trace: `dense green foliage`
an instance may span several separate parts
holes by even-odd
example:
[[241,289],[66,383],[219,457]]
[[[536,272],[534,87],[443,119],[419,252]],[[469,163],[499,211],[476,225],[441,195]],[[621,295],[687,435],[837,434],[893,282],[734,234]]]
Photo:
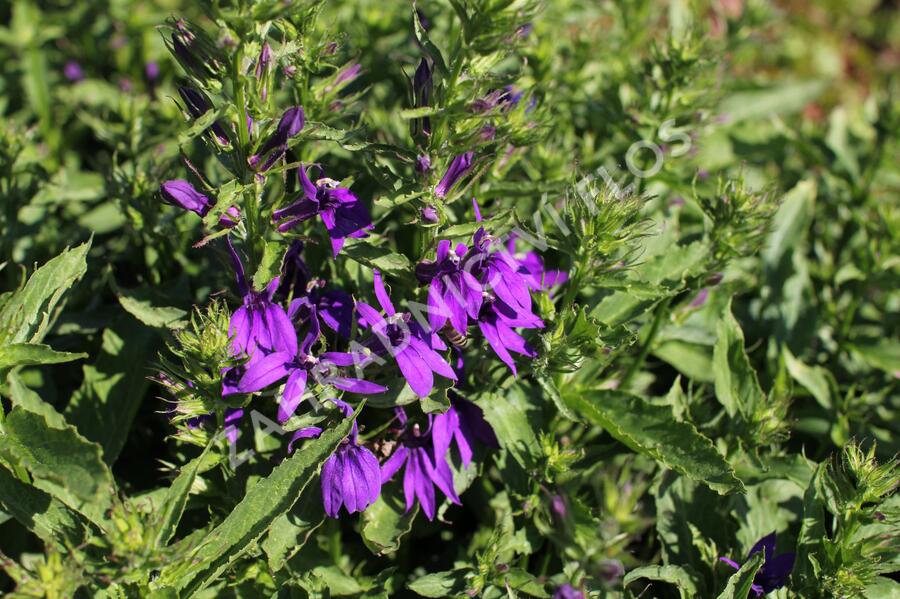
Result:
[[[417,3],[362,0],[92,0],[81,2],[14,1],[0,6],[0,195],[0,567],[0,590],[12,597],[577,597],[752,597],[773,555],[747,554],[759,539],[776,530],[778,553],[796,553],[790,577],[767,597],[900,597],[900,465],[900,85],[900,16],[892,2],[717,0],[430,0]],[[515,359],[516,376],[470,321],[468,346],[440,352],[458,369],[456,382],[441,374],[426,395],[414,393],[391,361],[366,368],[365,377],[389,388],[366,399],[310,377],[308,401],[277,426],[279,385],[222,395],[228,374],[248,365],[232,350],[234,314],[244,303],[224,241],[236,244],[254,294],[287,273],[297,241],[313,275],[377,308],[373,284],[382,273],[397,309],[429,296],[413,268],[434,257],[439,239],[468,245],[480,227],[498,239],[517,234],[519,251],[536,248],[548,268],[567,272],[567,282],[532,289],[533,310],[544,326],[520,329],[535,354]],[[447,454],[459,506],[440,491],[433,520],[420,499],[407,508],[401,475],[382,483],[379,499],[358,513],[327,517],[323,467],[359,443],[383,464],[397,445],[397,406],[419,427],[450,411],[457,396],[477,405],[499,444],[477,444],[469,466],[457,446]],[[297,167],[321,165],[326,189],[350,189],[372,215],[368,236],[347,239],[336,257],[319,218],[280,231],[272,215],[302,193]],[[306,124],[283,141],[284,155],[266,172],[252,161],[292,106],[302,106]],[[162,201],[161,183],[186,177],[215,203],[199,217]],[[435,191],[453,159],[473,151],[473,164],[445,194]],[[317,347],[351,352],[354,344],[316,324]],[[193,115],[180,85],[201,91],[210,109]],[[314,426],[323,431],[287,452],[289,434]],[[432,72],[426,102],[415,72],[424,59]],[[352,340],[362,339],[375,323],[353,320]],[[338,396],[354,405],[346,418],[327,400]]]

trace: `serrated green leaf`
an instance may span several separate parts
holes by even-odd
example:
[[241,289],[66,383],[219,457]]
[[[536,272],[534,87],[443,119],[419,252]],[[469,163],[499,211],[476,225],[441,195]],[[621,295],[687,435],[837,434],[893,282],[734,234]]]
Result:
[[465,592],[466,588],[466,575],[469,570],[451,570],[449,571],[427,574],[419,577],[407,585],[409,589],[421,596],[434,598],[453,597],[457,596]]
[[728,463],[716,449],[711,440],[702,434],[690,423],[675,421],[670,407],[651,404],[639,397],[618,390],[593,390],[564,396],[571,407],[591,422],[602,427],[615,438],[633,450],[653,458],[665,466],[703,483],[719,493],[724,494],[743,490],[743,486]]
[[260,546],[266,554],[269,567],[273,572],[277,572],[283,568],[286,562],[304,546],[312,534],[324,522],[325,516],[321,491],[321,485],[313,484],[305,489],[297,502],[290,511],[277,517]]
[[407,274],[412,267],[406,256],[394,252],[387,248],[375,245],[364,239],[347,238],[342,249],[342,254],[346,254],[349,258],[371,268],[380,270],[386,274]]
[[0,369],[29,365],[54,364],[69,362],[87,357],[86,353],[57,352],[45,344],[20,343],[0,345]]
[[261,292],[280,272],[281,268],[282,249],[281,245],[274,242],[266,242],[261,260],[252,280],[253,288]]
[[399,549],[402,538],[410,532],[414,520],[419,510],[417,502],[407,513],[400,493],[399,484],[395,482],[386,483],[382,488],[382,493],[378,500],[365,511],[362,516],[361,535],[364,542],[371,552],[377,555],[391,554]]
[[349,432],[354,418],[348,418],[325,432],[317,439],[310,441],[274,469],[270,475],[251,486],[243,499],[187,558],[164,566],[155,588],[173,587],[183,596],[190,596],[206,587],[219,577],[224,570],[253,546],[278,518],[292,507],[308,484],[315,479],[323,464]]
[[201,454],[183,467],[166,492],[154,523],[155,532],[154,547],[159,551],[166,546],[174,535],[188,499],[190,490],[199,471],[204,465],[210,446],[208,445]]
[[120,290],[119,303],[127,312],[148,326],[156,328],[183,328],[186,324],[187,311],[175,307],[155,305],[156,300],[147,290],[132,290],[126,291]]
[[101,528],[108,528],[108,512],[114,507],[117,490],[112,474],[102,460],[100,447],[81,436],[73,427],[51,428],[43,416],[16,406],[8,415],[4,427],[7,434],[0,438],[0,453],[29,472],[35,487],[49,494],[70,508],[76,511]]
[[741,414],[752,414],[757,407],[765,402],[765,395],[760,386],[756,373],[751,364],[744,347],[744,335],[731,310],[731,301],[729,301],[717,325],[717,339],[714,347],[713,360],[716,397],[731,417]]
[[700,579],[696,572],[688,566],[670,565],[659,566],[653,565],[636,568],[627,573],[622,582],[626,586],[639,579],[646,579],[666,582],[676,586],[682,599],[691,599],[700,595],[698,588]]
[[69,425],[64,418],[54,407],[42,400],[36,392],[26,386],[18,376],[11,372],[7,377],[10,393],[10,397],[14,405],[19,407],[27,411],[40,415],[47,423],[52,428],[62,429]]
[[479,396],[477,402],[482,409],[486,420],[492,427],[502,448],[509,452],[525,471],[531,471],[536,465],[542,455],[542,450],[533,424],[538,422],[533,408],[526,400],[521,390],[513,388],[503,393],[492,393]]
[[41,341],[61,308],[61,302],[65,294],[86,272],[86,257],[91,245],[89,241],[73,249],[67,249],[35,271],[29,278],[24,287],[11,295],[0,310],[0,343],[37,343]]

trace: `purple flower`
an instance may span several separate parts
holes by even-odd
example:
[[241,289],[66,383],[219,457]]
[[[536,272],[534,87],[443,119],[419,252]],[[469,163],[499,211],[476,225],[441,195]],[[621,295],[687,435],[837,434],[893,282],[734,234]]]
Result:
[[[431,430],[421,433],[418,424],[408,427],[406,415],[401,408],[397,408],[397,414],[404,429],[401,435],[400,443],[395,451],[381,467],[382,485],[392,478],[401,467],[405,466],[403,485],[407,512],[417,499],[428,520],[432,520],[436,514],[435,485],[453,503],[460,505],[461,503],[454,489],[452,472],[446,460],[446,455],[438,456],[435,451]],[[429,430],[432,418],[429,414]]]
[[243,393],[255,392],[283,379],[287,378],[278,411],[278,419],[280,423],[286,422],[295,412],[301,401],[310,375],[315,379],[339,389],[353,393],[366,394],[383,393],[387,388],[364,380],[336,375],[334,371],[334,365],[351,363],[352,358],[348,355],[331,352],[326,352],[319,358],[311,354],[312,348],[321,333],[314,313],[310,321],[310,330],[298,348],[295,343],[293,347],[266,355],[248,366],[238,385],[238,389]]
[[[224,414],[224,430],[226,437],[230,444],[234,445],[238,437],[238,424],[244,415],[244,410],[240,408],[226,408]],[[214,418],[214,414],[204,414],[189,419],[187,422],[188,428],[193,429],[200,427],[203,423],[212,421]]]
[[259,360],[267,353],[280,352],[297,353],[297,339],[294,327],[284,309],[271,301],[279,283],[279,278],[274,279],[265,291],[257,292],[251,289],[247,282],[242,264],[230,240],[226,238],[226,244],[234,266],[240,294],[243,298],[243,304],[232,315],[229,327],[229,334],[232,339],[232,349],[235,355],[246,355],[250,357],[247,367]]
[[507,251],[519,265],[518,272],[523,275],[530,289],[534,291],[549,291],[554,288],[565,283],[568,279],[568,275],[565,271],[557,270],[547,270],[542,259],[538,253],[532,251],[522,255],[515,253],[515,242],[517,237],[514,233],[509,236],[507,244]]
[[157,80],[160,74],[160,69],[158,63],[154,61],[149,61],[145,66],[145,76],[151,83]]
[[84,79],[84,73],[79,63],[75,61],[69,61],[64,65],[63,74],[67,80],[74,83]]
[[584,594],[570,584],[566,583],[559,587],[557,589],[554,593],[552,599],[584,599]]
[[283,233],[300,223],[317,215],[320,215],[331,240],[333,255],[337,256],[344,243],[346,237],[358,238],[366,236],[366,230],[372,226],[371,218],[367,209],[349,189],[336,187],[337,183],[329,179],[320,179],[315,185],[310,180],[305,169],[301,166],[298,173],[303,191],[302,195],[290,205],[273,213],[273,221],[283,221],[278,224],[278,230]]
[[468,468],[472,460],[473,452],[472,448],[476,440],[484,445],[495,448],[499,448],[499,443],[493,430],[485,420],[481,408],[451,392],[449,396],[452,405],[447,412],[434,416],[432,428],[432,435],[435,452],[435,456],[446,456],[452,442],[455,441],[464,467]]
[[[262,171],[267,171],[279,159],[283,156],[287,149],[288,141],[302,130],[305,123],[305,116],[302,106],[296,106],[287,109],[281,118],[274,132],[256,154],[247,159],[249,164],[252,168]],[[262,166],[257,168],[260,162],[268,154],[270,154]]]
[[268,42],[264,42],[257,60],[254,74],[257,79],[262,79],[266,73],[271,62],[271,49]]
[[482,304],[482,286],[471,271],[479,257],[478,253],[473,255],[464,244],[458,244],[455,249],[451,249],[451,241],[441,240],[438,244],[435,261],[423,261],[416,266],[415,273],[421,284],[429,284],[428,299],[428,319],[433,331],[440,331],[448,320],[456,331],[463,335],[467,332],[469,318],[477,320]]
[[[349,437],[343,441],[336,451],[324,464],[321,477],[322,492],[325,512],[330,517],[337,518],[342,506],[350,513],[361,512],[376,501],[380,494],[382,482],[378,460],[372,452],[358,444],[358,428],[354,421]],[[347,404],[339,400],[332,400],[343,412],[346,418],[352,416],[352,408]]]
[[325,92],[328,93],[341,88],[350,83],[358,77],[361,71],[361,64],[357,63],[345,68],[338,72],[333,83],[332,83],[325,87]]
[[420,155],[416,157],[415,170],[418,174],[424,175],[430,172],[431,168],[431,161],[428,155]]
[[395,359],[400,370],[410,387],[416,395],[423,398],[428,396],[433,388],[435,373],[454,381],[458,378],[453,370],[434,348],[447,349],[434,335],[427,335],[418,323],[412,322],[410,313],[396,311],[386,291],[380,273],[376,270],[374,274],[375,295],[387,316],[386,320],[375,308],[363,302],[356,302],[357,310],[385,349]]
[[[795,554],[791,552],[775,555],[776,547],[776,531],[759,539],[751,549],[748,555],[747,560],[760,551],[764,552],[764,562],[754,578],[751,590],[756,597],[760,597],[772,591],[784,586],[793,569],[795,558]],[[720,557],[719,560],[738,570],[742,565],[726,557]]]
[[434,192],[437,197],[444,198],[459,179],[471,169],[475,153],[470,151],[457,156],[452,161],[446,172],[435,188]]
[[429,224],[434,224],[439,222],[439,216],[435,207],[430,205],[426,205],[428,206],[423,207],[420,213],[422,221]]
[[[210,110],[212,106],[206,96],[196,89],[182,86],[178,90],[179,94],[184,102],[186,109],[193,119],[197,119]],[[208,130],[224,145],[228,145],[231,141],[220,123],[216,121]]]
[[[160,192],[164,200],[170,204],[195,213],[203,218],[215,204],[213,200],[195,189],[192,184],[185,180],[175,179],[163,183],[160,187]],[[240,219],[240,212],[237,207],[232,206],[219,218],[219,225],[226,228],[234,227]]]

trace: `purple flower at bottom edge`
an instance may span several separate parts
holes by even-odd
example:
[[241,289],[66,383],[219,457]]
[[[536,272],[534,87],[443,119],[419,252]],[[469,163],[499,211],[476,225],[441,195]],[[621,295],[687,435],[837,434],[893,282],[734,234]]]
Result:
[[278,230],[283,233],[300,223],[316,216],[320,216],[331,240],[333,255],[337,256],[347,237],[358,238],[367,236],[366,231],[372,227],[371,217],[367,208],[349,189],[334,186],[332,180],[320,180],[314,185],[308,175],[305,168],[301,166],[297,171],[303,191],[302,195],[290,205],[273,213],[273,221],[278,222]]
[[552,599],[584,599],[584,594],[570,584],[566,583],[556,589],[553,595]]
[[[793,569],[795,558],[795,553],[791,552],[775,555],[776,547],[776,531],[759,539],[747,555],[748,560],[755,554],[762,551],[764,556],[764,561],[754,578],[751,591],[756,597],[760,597],[785,585]],[[720,557],[719,560],[738,570],[742,565],[726,557]]]
[[[321,487],[325,512],[329,517],[338,518],[342,505],[349,514],[363,511],[377,500],[380,495],[382,483],[378,461],[372,452],[358,443],[358,427],[354,421],[350,434],[324,464],[321,476]],[[289,452],[293,449],[293,442],[301,438],[318,437],[322,431],[317,427],[309,427],[298,431],[294,434],[289,445]],[[352,408],[342,400],[331,399],[348,418],[352,415]]]
[[452,441],[456,443],[464,468],[468,468],[472,460],[473,454],[473,446],[476,440],[484,445],[494,448],[499,448],[499,443],[493,430],[484,418],[483,410],[478,406],[452,392],[448,394],[451,404],[447,412],[434,416],[432,431],[433,442],[436,456],[446,456]]
[[384,349],[395,359],[402,374],[415,394],[420,397],[427,397],[433,388],[435,373],[451,380],[458,380],[455,372],[434,348],[445,349],[435,335],[429,335],[416,323],[410,321],[412,316],[408,313],[397,313],[385,289],[379,270],[374,270],[375,295],[387,316],[383,317],[375,308],[363,302],[356,302],[357,310],[376,336],[375,342],[380,341]]
[[[383,484],[392,478],[401,467],[405,466],[403,485],[407,513],[411,508],[417,499],[428,520],[433,520],[436,510],[435,485],[453,504],[462,505],[454,489],[452,472],[446,460],[446,456],[436,457],[431,430],[421,435],[417,424],[403,433],[401,443],[390,457],[381,467],[381,480]],[[398,413],[405,425],[405,413],[398,407]]]

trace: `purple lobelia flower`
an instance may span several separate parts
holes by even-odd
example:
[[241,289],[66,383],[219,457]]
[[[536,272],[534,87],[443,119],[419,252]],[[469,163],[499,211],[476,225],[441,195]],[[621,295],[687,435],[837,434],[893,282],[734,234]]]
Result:
[[272,281],[265,291],[257,292],[251,289],[245,277],[243,266],[230,240],[226,238],[227,247],[235,269],[239,292],[243,298],[243,304],[232,315],[229,327],[229,334],[232,339],[232,349],[235,355],[247,355],[250,359],[247,368],[268,353],[279,352],[297,353],[297,339],[294,327],[284,309],[271,301],[279,282],[278,278]]
[[[302,130],[305,123],[305,116],[302,106],[297,106],[287,109],[280,119],[275,131],[263,145],[258,152],[248,159],[249,165],[256,170],[265,171],[272,167],[275,162],[282,157],[287,150],[288,141]],[[262,159],[266,158],[265,162],[260,166]]]
[[329,179],[320,179],[314,185],[302,165],[298,170],[298,174],[303,192],[300,197],[287,207],[274,212],[273,220],[279,222],[278,230],[283,233],[300,223],[317,215],[321,217],[331,240],[333,253],[336,257],[343,245],[346,237],[358,238],[366,236],[366,230],[372,226],[371,218],[367,209],[349,189],[337,187],[337,182]]
[[477,405],[451,392],[448,395],[451,405],[447,412],[433,416],[432,434],[435,456],[446,456],[452,442],[455,441],[464,467],[468,468],[472,460],[474,443],[477,441],[484,445],[495,448],[499,448],[499,443],[493,430],[484,418],[483,411]]
[[465,175],[472,167],[474,156],[474,152],[469,151],[457,156],[452,160],[446,172],[435,188],[434,192],[437,197],[444,198],[449,192],[461,177]]
[[479,255],[473,255],[465,244],[458,244],[455,249],[451,247],[451,241],[441,240],[438,244],[435,261],[423,261],[416,266],[415,273],[420,283],[429,285],[428,298],[428,319],[433,331],[439,331],[449,321],[452,327],[462,335],[466,335],[469,319],[477,319],[482,303],[482,286],[471,272],[473,266],[479,259]]
[[552,599],[584,599],[584,594],[570,584],[566,583],[557,588],[553,595]]
[[483,302],[477,318],[479,328],[491,347],[501,360],[516,374],[515,363],[510,352],[516,353],[530,357],[535,357],[536,353],[514,329],[518,327],[525,328],[543,328],[544,323],[538,316],[532,313],[532,303],[527,279],[519,270],[519,264],[505,251],[491,251],[493,241],[482,228],[477,231],[473,240],[473,248],[480,252],[481,259],[480,266],[473,271],[485,290]]
[[[378,499],[382,485],[380,469],[377,459],[372,452],[358,443],[358,427],[354,421],[350,434],[323,466],[321,477],[321,485],[324,508],[327,515],[337,519],[342,506],[350,513],[361,512]],[[299,430],[294,433],[288,447],[289,452],[293,451],[293,442],[303,438],[315,438],[321,435],[322,429],[318,427],[308,427]],[[350,417],[354,411],[349,405],[338,399],[331,400],[342,411],[345,417]]]
[[287,377],[278,412],[278,421],[283,424],[294,414],[302,399],[310,375],[338,389],[354,393],[365,394],[383,393],[387,388],[361,379],[340,376],[334,373],[334,365],[349,363],[353,359],[347,355],[334,352],[327,352],[318,357],[312,356],[312,348],[320,334],[317,318],[314,313],[310,319],[310,330],[300,345],[289,349],[268,354],[248,366],[238,385],[238,389],[243,393],[256,392]]
[[448,363],[433,348],[446,349],[445,345],[434,335],[429,335],[416,323],[411,321],[411,315],[407,312],[397,312],[391,302],[383,283],[380,273],[377,269],[374,273],[375,294],[387,318],[371,306],[363,302],[356,302],[357,310],[385,349],[396,361],[400,370],[413,392],[420,397],[427,397],[433,388],[435,373],[452,380],[457,380],[456,375]]
[[[795,554],[791,552],[775,555],[776,547],[776,531],[759,539],[749,552],[747,559],[749,559],[755,554],[762,551],[764,556],[764,562],[754,578],[751,591],[756,597],[760,597],[785,585],[793,569],[795,558]],[[742,565],[726,557],[720,557],[719,560],[738,570]]]
[[68,81],[75,83],[84,79],[84,73],[82,68],[78,62],[74,61],[68,61],[63,68],[63,74]]
[[[170,204],[195,213],[203,218],[216,203],[208,197],[195,189],[192,184],[185,180],[175,179],[163,183],[160,187],[160,192],[164,200]],[[219,225],[226,228],[234,227],[240,219],[240,210],[232,205],[219,219]]]
[[[325,513],[332,518],[337,518],[342,506],[350,514],[363,511],[377,500],[380,494],[382,482],[378,460],[372,452],[358,443],[358,428],[354,421],[349,437],[343,441],[334,454],[327,460],[322,469],[321,482]],[[352,416],[353,409],[347,404],[339,400],[332,400],[343,412],[346,418]]]
[[356,63],[343,69],[336,74],[334,81],[325,87],[324,91],[327,93],[340,89],[351,83],[358,77],[361,72],[361,64]]
[[534,291],[549,291],[554,288],[565,283],[568,279],[568,273],[558,270],[546,269],[543,260],[538,253],[533,251],[518,255],[515,250],[516,234],[512,232],[509,236],[507,243],[507,251],[519,265],[518,272],[523,275],[530,289]]
[[[178,89],[179,94],[184,102],[187,112],[195,119],[200,117],[212,108],[211,102],[199,90],[183,86]],[[221,144],[228,145],[230,140],[220,122],[216,122],[208,129]]]
[[461,504],[453,486],[453,476],[445,455],[439,455],[435,452],[434,441],[430,430],[432,418],[429,414],[429,429],[422,433],[417,423],[409,427],[405,412],[401,408],[396,408],[398,418],[403,426],[399,444],[395,451],[381,467],[382,485],[392,478],[401,467],[405,466],[403,485],[407,512],[411,509],[417,499],[429,521],[436,515],[435,485],[452,503]]

